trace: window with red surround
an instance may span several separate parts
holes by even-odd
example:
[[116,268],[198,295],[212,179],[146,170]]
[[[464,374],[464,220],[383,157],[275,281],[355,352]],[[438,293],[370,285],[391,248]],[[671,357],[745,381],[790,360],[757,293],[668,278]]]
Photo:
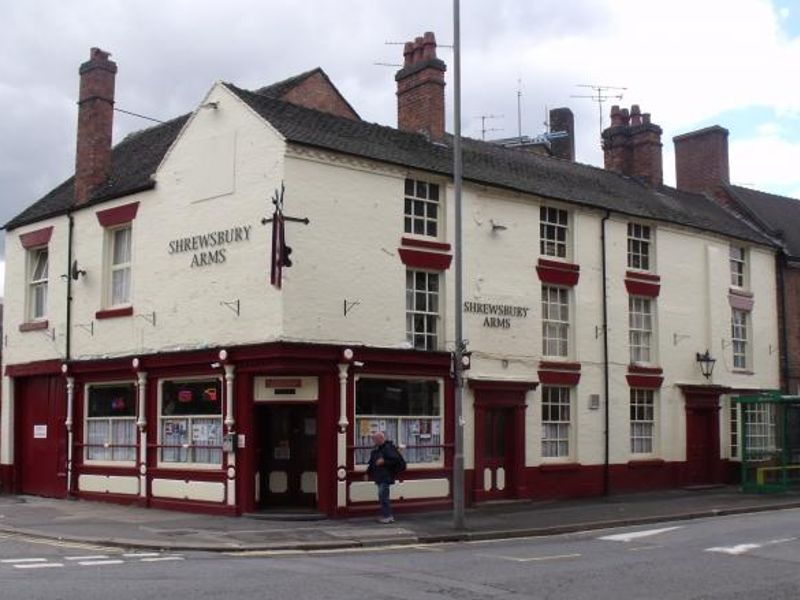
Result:
[[53,226],[52,226],[21,234],[19,238],[23,248],[28,249],[47,245],[51,238],[53,230]]
[[576,386],[579,383],[581,375],[581,364],[573,362],[545,361],[541,361],[539,365],[538,375],[540,383],[544,385]]
[[658,297],[660,292],[660,276],[647,273],[643,273],[634,271],[627,271],[625,281],[626,290],[632,295],[654,298]]
[[137,214],[139,202],[131,203],[104,210],[98,211],[96,215],[101,226],[106,227],[112,227],[128,223],[134,220]]
[[110,309],[97,311],[95,314],[95,318],[99,320],[113,318],[132,316],[133,314],[133,307],[122,307],[124,308]]
[[562,286],[574,287],[578,282],[580,269],[579,265],[565,262],[555,261],[539,258],[536,268],[539,278],[542,282]]
[[448,252],[452,249],[449,243],[438,242],[406,237],[402,237],[401,241],[401,245],[404,246],[422,248],[437,250]]
[[49,321],[46,320],[42,321],[28,322],[20,324],[19,329],[20,332],[37,331],[44,330],[48,329],[49,325]]
[[448,269],[452,261],[452,255],[423,250],[404,248],[399,248],[398,252],[402,261],[406,266],[417,269],[425,269],[442,271]]

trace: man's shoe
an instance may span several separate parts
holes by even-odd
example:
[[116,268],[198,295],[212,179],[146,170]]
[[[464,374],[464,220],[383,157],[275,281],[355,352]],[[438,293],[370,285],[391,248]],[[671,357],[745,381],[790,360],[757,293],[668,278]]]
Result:
[[395,521],[393,517],[389,516],[390,517],[383,517],[378,519],[378,522],[382,524],[389,524],[394,522]]

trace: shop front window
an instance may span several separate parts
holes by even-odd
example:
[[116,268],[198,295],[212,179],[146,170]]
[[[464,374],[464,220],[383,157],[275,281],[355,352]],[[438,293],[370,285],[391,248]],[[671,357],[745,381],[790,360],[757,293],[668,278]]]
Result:
[[85,461],[95,461],[134,462],[136,455],[136,391],[135,384],[131,382],[87,386],[86,401],[85,438]]
[[220,465],[222,461],[222,403],[221,384],[219,379],[206,379],[208,380],[163,381],[161,385],[161,405],[159,426],[161,451],[160,460],[165,463],[189,463],[207,465]]
[[361,378],[356,383],[356,441],[355,463],[361,465],[367,464],[372,444],[371,435],[380,430],[400,448],[407,463],[426,464],[443,462],[443,407],[441,383],[437,380],[416,380]]

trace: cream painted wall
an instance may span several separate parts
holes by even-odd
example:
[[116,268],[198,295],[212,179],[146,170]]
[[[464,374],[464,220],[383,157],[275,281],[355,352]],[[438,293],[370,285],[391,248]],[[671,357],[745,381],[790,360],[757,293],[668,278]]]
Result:
[[[446,214],[440,241],[453,242],[453,192],[446,182],[398,168],[292,146],[287,149],[280,135],[219,84],[205,100],[218,102],[218,109],[199,108],[156,173],[156,189],[76,212],[75,256],[88,275],[74,285],[73,357],[80,359],[284,339],[397,348],[405,346],[405,267],[397,254],[403,232],[403,181],[407,175],[439,183]],[[708,348],[718,360],[713,383],[752,388],[778,387],[777,333],[774,256],[770,249],[750,247],[750,279],[756,302],[752,313],[753,373],[745,374],[731,371],[728,239],[662,223],[650,223],[654,232],[655,271],[661,276],[661,296],[656,300],[655,363],[664,369],[665,384],[657,395],[657,457],[681,461],[686,451],[683,395],[676,383],[704,384],[694,356]],[[541,284],[536,273],[540,199],[467,184],[464,189],[464,300],[527,307],[526,317],[512,317],[509,329],[484,327],[482,315],[464,314],[464,333],[474,354],[470,378],[537,381],[541,347]],[[6,302],[6,365],[62,357],[64,345],[64,281],[67,220],[60,218],[10,233],[7,251]],[[603,462],[603,370],[601,236],[602,211],[548,202],[571,211],[571,261],[580,265],[580,281],[571,293],[571,357],[582,364],[580,384],[573,390],[573,445],[569,461],[595,465]],[[628,219],[616,215],[607,222],[609,319],[611,462],[630,461],[628,362],[628,295],[625,284]],[[103,229],[96,220],[96,211],[139,200],[140,206],[133,227],[133,317],[97,321],[93,315],[101,306]],[[55,227],[51,246],[51,265],[50,315],[55,341],[40,332],[19,333],[23,302],[24,254],[14,236],[53,223]],[[260,225],[260,218],[271,215],[270,197],[283,178],[286,184],[286,215],[310,218],[310,225],[287,223],[286,236],[295,266],[285,269],[282,293],[268,284],[270,228]],[[250,241],[228,245],[225,264],[191,268],[192,252],[168,254],[169,241],[237,226],[250,227]],[[540,465],[541,388],[528,394],[526,465]],[[440,298],[443,350],[452,349],[454,268],[448,269]],[[468,390],[464,401],[467,467],[473,466],[473,397]],[[10,458],[10,435],[2,436],[3,463]],[[240,300],[239,318],[221,303]],[[588,409],[591,394],[600,394],[601,409]],[[9,422],[8,403],[3,403],[5,428]],[[4,379],[4,397],[10,398],[8,379]],[[343,302],[355,303],[345,317]],[[156,325],[143,318],[156,313]],[[507,228],[493,231],[492,222]],[[93,321],[93,336],[85,327]]]

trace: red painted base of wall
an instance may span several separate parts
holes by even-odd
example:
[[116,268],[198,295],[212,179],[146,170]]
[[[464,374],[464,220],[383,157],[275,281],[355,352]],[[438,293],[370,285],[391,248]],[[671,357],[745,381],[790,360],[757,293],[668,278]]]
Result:
[[186,501],[174,500],[151,498],[149,506],[153,508],[186,512],[216,515],[233,516],[239,516],[236,507],[225,505],[194,501]]
[[15,482],[14,481],[15,469],[14,465],[8,465],[4,464],[0,466],[0,493],[5,494],[14,493]]
[[76,498],[83,500],[105,502],[124,505],[140,505],[141,497],[122,494],[104,493],[82,492],[77,492],[72,495]]

